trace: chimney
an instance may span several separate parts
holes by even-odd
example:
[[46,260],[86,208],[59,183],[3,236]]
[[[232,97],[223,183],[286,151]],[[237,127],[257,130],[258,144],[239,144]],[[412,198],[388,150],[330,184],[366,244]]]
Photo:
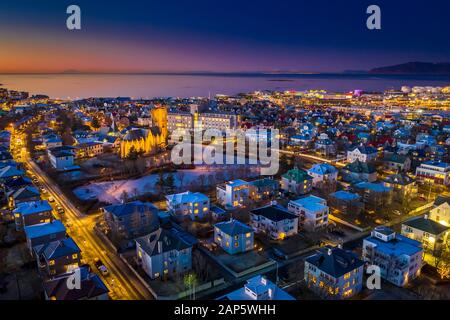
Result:
[[327,253],[330,257],[332,254],[332,249],[330,248],[328,248]]
[[424,219],[428,219],[428,215],[426,213],[424,216]]

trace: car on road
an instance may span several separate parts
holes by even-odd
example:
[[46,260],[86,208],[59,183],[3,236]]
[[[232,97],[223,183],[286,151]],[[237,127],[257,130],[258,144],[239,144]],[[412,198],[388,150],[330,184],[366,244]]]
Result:
[[398,210],[394,210],[393,213],[396,215],[400,216],[401,214],[402,213]]
[[55,202],[55,200],[51,195],[48,199],[49,202],[51,203]]
[[99,258],[95,258],[94,263],[96,267],[101,273],[101,274],[105,276],[109,274],[109,272],[105,265],[103,263]]
[[65,210],[59,205],[56,206],[56,211],[60,214],[66,213],[65,212]]
[[45,188],[41,186],[40,189],[40,191],[44,194],[48,193],[47,192],[47,190]]

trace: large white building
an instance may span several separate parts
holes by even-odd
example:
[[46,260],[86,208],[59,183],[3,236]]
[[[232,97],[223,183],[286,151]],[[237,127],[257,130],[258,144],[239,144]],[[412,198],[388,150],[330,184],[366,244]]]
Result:
[[211,129],[215,129],[224,132],[227,130],[236,130],[239,126],[239,116],[234,114],[226,113],[194,113],[194,129],[203,130]]
[[192,220],[202,219],[209,214],[210,206],[210,201],[208,197],[202,193],[186,191],[186,192],[176,194],[168,195],[166,197],[167,210],[174,215],[181,218],[188,217]]
[[216,189],[217,199],[218,203],[222,205],[227,208],[233,209],[239,207],[244,206],[248,203],[249,195],[249,185],[246,181],[239,179],[231,181],[222,184],[217,186]]
[[416,169],[416,177],[418,181],[426,182],[443,185],[447,186],[450,185],[450,164],[438,161],[429,161],[423,163],[418,167]]
[[190,132],[193,128],[193,116],[191,113],[187,112],[175,111],[170,111],[172,112],[168,112],[167,119],[167,125],[169,134],[173,133],[175,130],[179,130],[183,132],[187,131]]
[[308,231],[315,231],[322,228],[326,227],[328,224],[328,220],[329,208],[327,204],[326,200],[316,196],[310,196],[305,197],[295,200],[291,200],[288,204],[288,211],[298,216],[299,226],[301,228]]
[[404,286],[419,275],[422,265],[423,253],[423,249],[420,242],[401,235],[397,234],[391,229],[387,227],[377,227],[372,232],[370,237],[363,239],[363,260],[368,263],[380,267],[381,277],[398,286]]

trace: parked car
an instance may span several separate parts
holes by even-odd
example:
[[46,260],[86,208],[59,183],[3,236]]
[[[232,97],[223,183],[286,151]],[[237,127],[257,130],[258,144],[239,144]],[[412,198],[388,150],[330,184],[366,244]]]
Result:
[[95,258],[94,263],[96,267],[101,273],[101,274],[105,276],[109,274],[109,272],[105,265],[103,263],[99,258]]

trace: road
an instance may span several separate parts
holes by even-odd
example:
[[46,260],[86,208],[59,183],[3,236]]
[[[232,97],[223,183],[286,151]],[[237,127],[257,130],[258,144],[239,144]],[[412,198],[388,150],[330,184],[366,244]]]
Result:
[[121,259],[114,250],[107,245],[94,231],[95,220],[81,213],[65,195],[60,189],[27,155],[23,161],[28,164],[28,168],[33,174],[37,176],[39,181],[47,190],[49,195],[55,199],[65,211],[64,215],[67,220],[68,232],[78,245],[82,251],[83,258],[91,262],[96,257],[101,259],[109,271],[109,275],[102,278],[110,291],[110,296],[112,299],[127,300],[132,300],[153,299],[153,297],[144,285],[127,265]]

